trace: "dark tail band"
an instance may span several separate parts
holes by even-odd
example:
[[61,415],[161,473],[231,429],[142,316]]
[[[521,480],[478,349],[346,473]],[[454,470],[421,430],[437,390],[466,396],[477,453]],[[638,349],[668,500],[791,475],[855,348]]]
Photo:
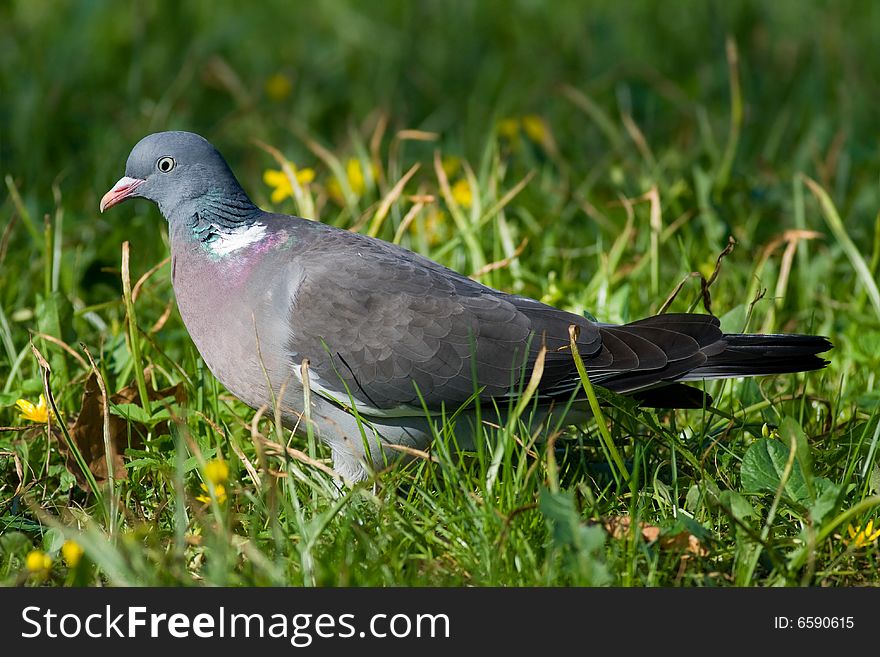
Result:
[[719,353],[709,357],[706,363],[696,368],[679,380],[695,380],[705,378],[718,378],[756,376],[816,370],[826,366],[829,362],[816,355],[832,349],[833,345],[826,337],[794,334],[727,334],[722,337],[727,344],[725,349]]

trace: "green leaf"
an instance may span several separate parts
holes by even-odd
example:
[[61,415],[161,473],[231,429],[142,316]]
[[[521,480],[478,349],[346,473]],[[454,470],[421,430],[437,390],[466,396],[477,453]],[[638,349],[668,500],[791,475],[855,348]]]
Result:
[[120,333],[109,343],[108,347],[109,359],[112,365],[111,369],[115,375],[119,375],[129,367],[131,363],[131,354],[125,339],[124,333]]
[[564,554],[571,573],[575,579],[575,583],[582,585],[599,585],[609,581],[610,575],[604,563],[602,551],[605,541],[605,531],[598,525],[587,526],[582,521],[574,500],[573,494],[569,491],[552,492],[548,489],[541,488],[539,500],[539,508],[546,518],[554,546]]
[[64,534],[57,528],[52,527],[46,530],[43,536],[43,549],[50,554],[58,552],[65,541],[66,540]]
[[76,480],[74,475],[65,467],[59,474],[59,490],[68,491],[76,484]]
[[124,467],[129,470],[133,470],[147,467],[151,469],[157,469],[161,466],[161,462],[154,458],[142,458],[128,461]]
[[[187,473],[198,468],[198,460],[195,456],[191,456],[183,462],[183,471]],[[212,459],[218,451],[214,448],[202,450],[202,456],[205,461]]]
[[869,480],[869,484],[872,494],[876,495],[880,494],[880,465],[874,464]]
[[721,492],[719,499],[721,506],[729,511],[734,517],[740,520],[745,520],[745,519],[756,515],[754,508],[748,500],[738,492],[731,490],[726,490]]
[[840,486],[825,477],[821,477],[814,480],[815,490],[816,495],[815,500],[810,507],[810,515],[812,520],[815,525],[821,525],[824,519],[835,512],[837,508],[841,490]]
[[116,415],[132,422],[143,424],[147,426],[152,427],[159,423],[170,419],[170,413],[166,407],[159,408],[151,415],[146,412],[139,404],[127,403],[121,404],[112,404],[110,410],[111,414]]
[[[4,528],[4,533],[0,534],[0,553],[5,554],[18,554],[24,556],[32,547],[31,539],[25,534],[17,531],[5,531],[15,526],[13,521],[27,520],[20,517],[11,518],[4,516],[3,521],[0,526]],[[38,528],[40,527],[34,523],[30,523]]]
[[21,397],[30,399],[30,398],[43,392],[43,388],[42,381],[38,378],[29,378],[20,382],[21,390]]
[[692,514],[696,513],[703,498],[702,489],[698,484],[693,484],[689,489],[686,496],[685,507]]
[[[807,478],[804,473],[810,471],[802,466],[801,450],[806,450],[806,439],[803,435],[803,445],[797,444],[798,453],[792,465],[792,470],[783,490],[783,495],[785,499],[809,510],[811,521],[818,526],[828,515],[836,510],[841,491],[840,486],[825,477]],[[741,478],[744,491],[748,493],[776,493],[780,485],[781,479],[790,453],[784,443],[776,440],[762,439],[751,446],[744,456],[741,473]],[[793,432],[803,433],[799,426],[787,417],[780,431],[791,436]],[[800,443],[800,438],[796,437],[796,443]]]
[[696,520],[684,513],[679,513],[672,524],[662,526],[662,535],[667,536],[675,536],[680,534],[686,532],[696,537],[701,541],[705,541],[712,536],[711,532]]
[[790,444],[793,437],[796,445],[796,458],[801,470],[807,488],[809,492],[810,499],[815,499],[815,492],[813,488],[812,473],[813,469],[810,451],[806,435],[798,422],[793,418],[786,416],[783,420],[779,428],[780,435],[784,444]]
[[0,393],[0,408],[14,405],[16,401],[22,397],[21,391],[14,391],[7,393]]
[[539,501],[539,507],[551,528],[554,543],[558,545],[573,544],[576,540],[577,534],[581,524],[579,514],[575,506],[573,495],[568,491],[561,491],[554,493],[546,489],[542,489]]
[[139,404],[130,403],[116,404],[111,403],[110,413],[129,421],[145,424],[149,423],[150,417]]
[[[741,479],[744,493],[777,493],[789,456],[789,451],[785,445],[778,440],[761,439],[750,446],[744,456],[741,471]],[[783,493],[789,500],[805,506],[812,501],[799,463],[795,459],[790,475],[785,483]]]

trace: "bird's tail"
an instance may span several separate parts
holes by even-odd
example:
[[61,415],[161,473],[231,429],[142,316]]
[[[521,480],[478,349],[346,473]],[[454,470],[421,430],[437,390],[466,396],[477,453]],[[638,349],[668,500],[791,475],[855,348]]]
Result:
[[704,363],[677,380],[682,381],[705,379],[757,376],[815,370],[823,368],[829,362],[816,355],[832,349],[831,343],[826,337],[795,334],[723,334],[723,340],[727,346],[719,353],[710,356]]
[[[829,363],[818,355],[834,347],[826,337],[795,334],[723,334],[717,317],[700,314],[664,314],[620,326],[604,325],[600,327],[605,348],[612,354],[612,365],[594,369],[590,374],[597,383],[617,393],[635,395],[647,406],[667,408],[693,408],[702,404],[682,382],[724,378],[747,377],[798,372],[821,369]],[[627,366],[614,369],[619,361]],[[658,349],[663,358],[657,359]]]

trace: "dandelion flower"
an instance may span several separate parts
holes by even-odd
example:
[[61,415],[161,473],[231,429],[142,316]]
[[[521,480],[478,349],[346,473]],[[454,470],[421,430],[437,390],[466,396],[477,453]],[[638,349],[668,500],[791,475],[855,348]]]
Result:
[[516,118],[506,118],[500,120],[497,125],[497,130],[500,136],[512,141],[516,139],[519,135],[520,121]]
[[229,476],[229,468],[227,463],[221,459],[214,459],[206,462],[203,473],[204,472],[205,479],[216,485],[220,485],[226,482]]
[[880,536],[880,524],[876,530],[874,529],[873,520],[869,520],[863,529],[858,529],[851,524],[848,527],[848,532],[856,548],[862,548],[876,541]]
[[[290,179],[283,170],[266,169],[263,175],[263,180],[268,186],[273,188],[270,199],[272,203],[279,203],[288,198],[293,196],[293,187]],[[308,168],[297,169],[291,162],[290,166],[293,171],[297,181],[301,185],[305,185],[313,181],[315,177],[314,169]]]
[[365,191],[365,182],[364,173],[360,161],[354,158],[348,160],[346,167],[346,173],[350,187],[355,194],[359,196]]
[[17,399],[16,404],[20,412],[20,417],[24,419],[32,422],[44,424],[48,422],[51,412],[48,407],[46,399],[44,395],[40,394],[37,405],[25,399]]
[[267,96],[272,100],[278,102],[285,99],[292,91],[293,85],[289,77],[281,73],[275,73],[266,80],[265,89]]
[[75,540],[68,539],[63,544],[61,548],[61,553],[65,561],[70,568],[75,568],[81,560],[84,553],[83,549]]
[[[346,162],[345,169],[345,176],[349,187],[355,196],[360,197],[366,190],[366,183],[365,172],[360,160],[356,158],[351,158]],[[341,204],[345,202],[342,185],[339,179],[335,177],[328,182],[327,189],[329,195],[336,201]],[[375,166],[371,166],[370,170],[374,179],[377,177],[378,172]]]
[[52,566],[52,560],[50,556],[41,550],[34,549],[27,554],[25,562],[26,567],[29,572],[40,579],[44,579],[48,576]]
[[545,122],[540,116],[534,115],[528,115],[523,117],[521,121],[522,129],[529,138],[536,143],[543,144],[547,138],[548,132]]
[[473,201],[472,191],[469,182],[463,178],[453,184],[451,188],[451,194],[455,201],[461,206],[465,208],[470,208]]
[[461,167],[461,158],[456,156],[448,155],[442,158],[441,163],[441,167],[447,177],[452,177]]
[[[206,463],[203,471],[203,475],[206,481],[212,485],[214,495],[219,504],[223,504],[227,499],[225,484],[229,476],[229,469],[227,463],[221,459],[214,459]],[[206,482],[200,485],[204,493],[196,498],[199,501],[206,504],[210,502],[210,490]]]
[[[218,484],[213,486],[215,496],[218,504],[224,504],[227,499],[227,495],[225,486],[221,484]],[[197,496],[196,500],[204,504],[209,504],[211,500],[209,488],[204,482],[199,486],[203,492],[202,494]]]

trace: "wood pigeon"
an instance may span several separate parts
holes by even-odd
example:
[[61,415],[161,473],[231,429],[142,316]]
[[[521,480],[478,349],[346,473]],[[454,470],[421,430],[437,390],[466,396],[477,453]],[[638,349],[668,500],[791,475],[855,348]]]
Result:
[[472,448],[475,403],[480,403],[481,419],[501,422],[531,374],[539,353],[546,347],[538,392],[538,422],[557,417],[574,397],[564,419],[571,424],[590,417],[570,348],[569,326],[576,326],[577,346],[591,381],[614,392],[637,396],[645,405],[670,408],[701,406],[707,397],[681,382],[816,370],[828,363],[817,355],[833,347],[825,337],[805,335],[723,334],[714,315],[666,313],[623,325],[598,323],[529,298],[492,289],[406,249],[378,239],[293,216],[265,212],[251,202],[220,153],[200,135],[180,131],[151,134],[136,144],[127,160],[125,174],[101,200],[100,211],[134,197],[154,201],[169,224],[173,285],[181,317],[206,364],[223,385],[252,408],[279,406],[284,425],[305,433],[304,375],[310,391],[310,420],[315,434],[331,448],[335,470],[350,483],[365,478],[374,467],[401,453],[387,445],[426,449],[433,439],[432,422],[455,415],[455,436],[461,448]]

